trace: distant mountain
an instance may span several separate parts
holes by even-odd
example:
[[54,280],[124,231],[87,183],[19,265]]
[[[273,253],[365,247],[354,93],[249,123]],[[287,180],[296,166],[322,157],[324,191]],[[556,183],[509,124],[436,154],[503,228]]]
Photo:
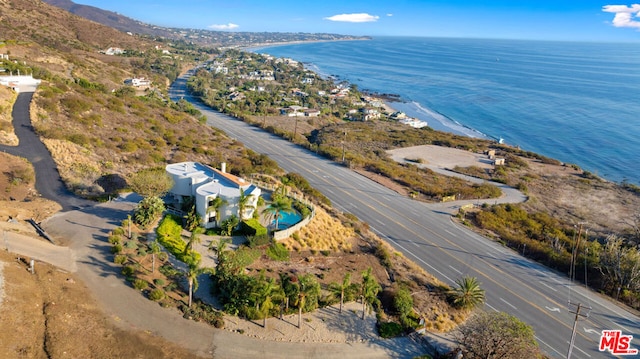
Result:
[[119,14],[114,12],[87,5],[77,4],[69,0],[43,0],[43,2],[56,6],[81,17],[113,28],[121,31],[126,32],[171,38],[177,35],[169,29],[160,27],[152,26],[131,18]]
[[321,33],[286,33],[264,32],[226,32],[197,29],[169,28],[148,24],[119,14],[92,6],[77,4],[69,0],[42,0],[45,2],[68,11],[79,16],[124,32],[163,38],[185,40],[199,45],[220,46],[248,46],[254,44],[262,44],[297,41],[322,41],[364,39],[371,39],[367,37]]

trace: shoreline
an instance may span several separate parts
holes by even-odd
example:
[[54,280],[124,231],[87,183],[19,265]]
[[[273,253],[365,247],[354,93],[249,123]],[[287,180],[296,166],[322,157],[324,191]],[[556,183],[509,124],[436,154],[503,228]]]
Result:
[[[502,140],[489,135],[451,119],[435,110],[423,107],[420,103],[410,101],[403,99],[401,95],[388,92],[382,93],[362,88],[361,92],[366,95],[376,99],[383,103],[384,110],[390,114],[394,112],[403,112],[408,116],[426,122],[428,127],[434,130],[473,138],[480,138],[489,140],[493,140],[498,142]],[[258,50],[274,47],[290,45],[296,45],[310,43],[353,41],[369,41],[373,38],[362,38],[358,39],[315,40],[305,40],[286,42],[279,42],[259,44],[239,48],[243,51],[247,51],[261,54]],[[323,75],[306,64],[310,64],[319,69],[316,64],[303,62],[295,59],[304,65],[306,69],[312,71],[318,76],[330,78],[334,80],[340,80],[333,75]]]
[[266,48],[283,46],[292,45],[297,45],[309,43],[317,43],[334,42],[357,41],[369,41],[373,38],[353,38],[351,39],[344,39],[322,40],[308,40],[286,41],[254,44],[249,46],[245,46],[233,47],[244,51],[255,52],[258,50]]

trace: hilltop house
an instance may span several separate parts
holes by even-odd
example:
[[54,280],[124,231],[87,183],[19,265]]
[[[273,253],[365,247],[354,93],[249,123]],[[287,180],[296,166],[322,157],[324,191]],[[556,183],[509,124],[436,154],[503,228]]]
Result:
[[151,85],[151,81],[142,77],[140,78],[129,78],[124,80],[124,84],[130,86],[141,88],[144,87],[148,87]]
[[[252,217],[256,207],[258,199],[261,194],[260,188],[241,178],[226,172],[226,164],[222,163],[220,170],[195,162],[183,162],[166,165],[166,172],[174,179],[174,185],[168,194],[176,205],[184,202],[185,198],[191,197],[195,199],[196,212],[200,215],[204,228],[211,228],[217,226],[226,219],[234,215],[241,219],[247,219]],[[219,210],[220,218],[216,218],[216,210],[212,208],[213,202],[218,196],[226,202]],[[239,214],[239,200],[241,196],[241,189],[248,198],[243,213]]]

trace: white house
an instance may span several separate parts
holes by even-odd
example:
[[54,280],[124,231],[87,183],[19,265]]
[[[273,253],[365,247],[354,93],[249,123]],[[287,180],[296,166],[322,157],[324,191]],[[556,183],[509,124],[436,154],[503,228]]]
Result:
[[41,83],[41,80],[32,78],[32,75],[11,75],[9,76],[0,76],[0,85],[6,86],[11,88],[15,91],[20,91],[21,87],[23,91],[34,91],[37,86]]
[[[226,172],[226,164],[222,163],[220,170],[195,162],[182,162],[166,165],[166,172],[174,179],[174,185],[169,193],[175,203],[182,203],[185,197],[191,197],[195,198],[196,211],[200,215],[205,228],[212,228],[233,215],[243,219],[251,218],[256,208],[258,199],[261,194],[260,188],[241,178]],[[226,203],[219,209],[220,217],[216,223],[216,211],[211,207],[215,198],[221,197]],[[242,191],[249,198],[244,211],[240,215],[238,204]]]
[[151,81],[142,77],[140,78],[133,78],[125,79],[124,82],[127,85],[135,87],[148,87],[151,85]]

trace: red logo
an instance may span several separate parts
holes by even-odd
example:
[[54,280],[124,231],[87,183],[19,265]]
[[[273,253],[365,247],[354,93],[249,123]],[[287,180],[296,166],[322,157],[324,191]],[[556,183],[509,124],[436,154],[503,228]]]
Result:
[[612,354],[617,355],[638,355],[638,349],[632,349],[630,345],[633,336],[629,335],[622,335],[622,332],[619,330],[603,330],[602,335],[600,341],[599,350],[602,351],[609,350]]

